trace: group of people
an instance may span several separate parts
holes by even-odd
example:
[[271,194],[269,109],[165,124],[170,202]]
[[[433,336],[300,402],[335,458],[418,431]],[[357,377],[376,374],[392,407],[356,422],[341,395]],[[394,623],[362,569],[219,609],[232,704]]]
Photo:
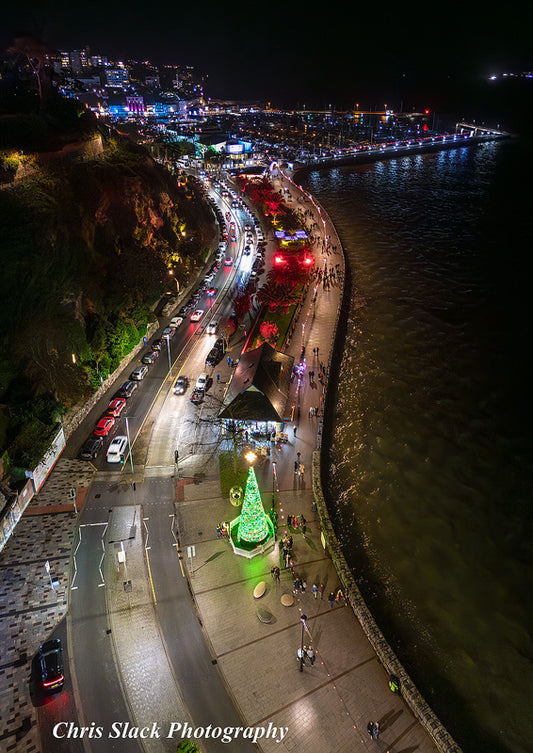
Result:
[[281,555],[283,559],[284,564],[286,568],[291,567],[292,569],[293,545],[293,539],[291,535],[286,535],[279,541],[279,547]]
[[380,728],[379,722],[369,721],[367,725],[367,729],[369,736],[373,739],[377,740],[379,736]]
[[[294,515],[290,514],[287,517],[287,522],[288,526],[296,530],[301,527],[302,532],[305,533],[306,527],[306,520],[303,514],[299,516]],[[296,454],[299,455],[299,453]],[[291,539],[292,542],[292,536]]]
[[305,663],[307,658],[312,666],[315,662],[315,653],[314,649],[310,646],[302,646],[304,647],[297,650],[297,657],[300,662]]
[[218,524],[216,528],[216,532],[217,538],[226,538],[229,536],[229,532],[230,528],[228,523],[224,521],[222,521],[222,522]]

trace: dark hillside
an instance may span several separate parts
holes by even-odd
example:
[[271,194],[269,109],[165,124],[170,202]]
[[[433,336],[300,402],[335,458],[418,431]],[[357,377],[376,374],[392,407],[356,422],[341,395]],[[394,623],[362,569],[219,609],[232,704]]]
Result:
[[185,178],[181,183],[155,163],[144,149],[116,137],[106,141],[101,158],[69,164],[50,155],[15,156],[24,163],[26,177],[0,188],[0,358],[0,439],[15,464],[26,465],[39,456],[32,435],[31,446],[21,438],[36,418],[33,406],[39,405],[43,425],[55,423],[52,417],[92,392],[146,332],[152,308],[169,287],[169,270],[183,286],[202,262],[215,229],[209,208]]

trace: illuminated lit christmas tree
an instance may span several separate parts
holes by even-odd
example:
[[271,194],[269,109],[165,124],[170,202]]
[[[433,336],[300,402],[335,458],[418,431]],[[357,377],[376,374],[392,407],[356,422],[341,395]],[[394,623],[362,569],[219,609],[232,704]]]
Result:
[[241,510],[237,536],[238,540],[251,544],[260,544],[269,536],[270,532],[267,521],[267,516],[264,510],[253,467],[250,467],[248,475],[245,493]]

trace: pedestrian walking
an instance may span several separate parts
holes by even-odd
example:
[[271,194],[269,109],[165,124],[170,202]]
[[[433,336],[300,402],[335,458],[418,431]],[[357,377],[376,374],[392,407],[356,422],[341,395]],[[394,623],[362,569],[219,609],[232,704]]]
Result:
[[318,587],[316,583],[313,583],[312,588],[313,595],[315,600],[317,599],[318,593]]
[[293,429],[294,437],[295,439],[296,437],[297,432],[297,428],[295,425]]
[[306,650],[306,654],[310,661],[311,665],[314,665],[315,661],[315,652],[313,648],[311,647],[306,647],[305,652]]
[[379,722],[374,722],[373,725],[373,738],[376,740],[378,740],[380,731],[380,727]]
[[297,473],[299,468],[299,464],[298,461],[295,461],[294,464],[294,472]]
[[367,731],[370,737],[372,738],[373,736],[374,723],[373,721],[369,721],[367,725]]
[[301,453],[299,450],[297,453],[297,458],[299,462],[301,458]]
[[218,373],[217,372],[216,377],[217,383],[221,382],[220,381],[220,374]]
[[328,600],[330,608],[332,608],[335,601],[335,596],[334,592],[331,592],[328,597]]
[[323,599],[324,585],[323,583],[320,583],[318,590],[320,596],[320,600],[322,600]]

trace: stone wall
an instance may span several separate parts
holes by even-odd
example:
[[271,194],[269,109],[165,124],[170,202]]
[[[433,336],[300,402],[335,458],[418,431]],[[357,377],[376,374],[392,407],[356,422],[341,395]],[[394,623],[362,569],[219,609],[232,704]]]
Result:
[[[144,347],[144,342],[142,339],[133,350],[128,355],[124,357],[115,371],[111,373],[107,379],[103,382],[98,390],[81,406],[76,406],[65,414],[62,422],[66,441],[78,427],[84,419],[105,393],[118,379],[123,370]],[[151,324],[146,335],[148,341],[160,326],[158,321]]]

